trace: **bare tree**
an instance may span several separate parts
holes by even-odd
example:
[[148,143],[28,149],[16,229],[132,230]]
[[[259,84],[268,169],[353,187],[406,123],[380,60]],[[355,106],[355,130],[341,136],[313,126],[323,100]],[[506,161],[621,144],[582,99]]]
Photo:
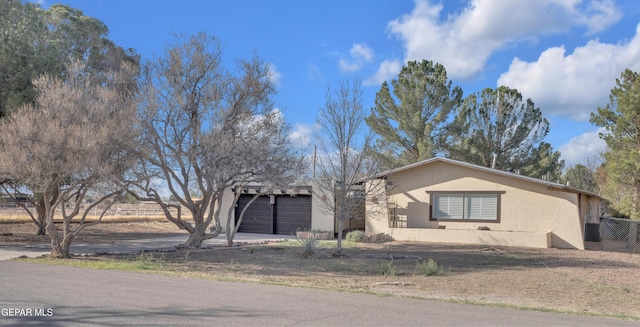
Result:
[[339,90],[333,90],[329,87],[326,94],[325,105],[320,111],[318,120],[319,134],[317,138],[321,155],[318,159],[318,187],[315,193],[320,196],[326,208],[335,214],[338,224],[338,242],[336,255],[342,255],[342,237],[344,221],[351,218],[365,202],[367,192],[367,182],[374,174],[377,167],[375,163],[367,153],[373,138],[372,134],[365,129],[365,113],[362,103],[362,92],[360,88],[360,82],[356,80],[351,82],[341,82]]
[[[15,186],[30,190],[33,196],[32,201],[43,204],[44,209],[40,214],[44,215],[47,232],[51,240],[52,257],[70,257],[70,243],[84,228],[100,222],[102,214],[93,223],[85,220],[93,209],[100,208],[106,210],[118,197],[126,186],[118,182],[134,162],[130,155],[135,146],[136,135],[135,120],[136,105],[129,86],[136,71],[129,65],[124,64],[121,70],[102,76],[98,84],[82,62],[69,63],[65,80],[42,76],[34,81],[38,95],[35,105],[27,105],[13,113],[0,123],[0,175],[5,176]],[[61,231],[54,223],[58,208],[61,212]],[[84,201],[90,195],[95,201],[87,206]]]
[[[21,185],[10,179],[7,179],[0,181],[0,188],[8,197],[12,198],[17,206],[22,208],[26,211],[30,218],[36,225],[38,229],[36,233],[38,235],[46,235],[46,208],[43,195],[38,193],[32,194],[25,194],[21,191],[25,189],[25,186]],[[57,197],[53,195],[50,200],[56,202]],[[35,212],[30,209],[31,205],[35,211]]]
[[[248,60],[237,60],[238,72],[230,72],[222,66],[222,51],[220,43],[214,36],[203,33],[191,36],[177,36],[177,42],[169,47],[164,55],[146,66],[143,97],[140,114],[144,137],[141,161],[141,172],[146,178],[146,182],[138,185],[142,198],[154,201],[161,206],[167,219],[191,234],[184,245],[190,247],[201,247],[204,240],[216,237],[223,231],[220,221],[220,208],[225,188],[248,182],[266,182],[287,172],[287,167],[278,164],[298,161],[289,145],[281,142],[286,128],[283,121],[277,119],[278,112],[274,110],[271,98],[276,89],[270,80],[269,66],[255,56]],[[163,202],[158,185],[153,183],[159,179],[166,181],[170,194],[179,202],[178,211],[171,211],[172,205]],[[182,208],[188,211],[189,219],[182,219]]]
[[[245,124],[242,136],[238,138],[239,146],[244,149],[240,154],[240,167],[244,167],[244,171],[234,178],[235,182],[236,193],[228,212],[226,230],[227,241],[229,246],[233,246],[233,240],[239,228],[247,208],[261,196],[274,193],[278,190],[286,189],[292,184],[299,180],[305,169],[306,163],[303,156],[293,147],[288,135],[288,127],[279,111],[274,111],[264,116],[257,116],[252,121]],[[237,203],[242,193],[241,190],[250,185],[256,185],[260,187],[253,187],[256,191],[253,198],[247,203],[238,217],[238,221],[234,223],[233,214]],[[231,167],[225,167],[228,171]]]

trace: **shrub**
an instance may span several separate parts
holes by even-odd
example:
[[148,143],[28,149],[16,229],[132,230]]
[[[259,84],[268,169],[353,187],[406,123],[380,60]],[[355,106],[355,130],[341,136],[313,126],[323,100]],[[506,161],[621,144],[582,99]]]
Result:
[[349,232],[346,236],[346,240],[349,242],[364,242],[365,235],[364,232],[363,232],[359,230]]
[[417,262],[416,263],[416,267],[420,274],[425,276],[429,276],[440,275],[444,274],[444,270],[440,267],[436,261],[431,258],[427,259],[429,260],[425,260]]
[[317,252],[321,247],[319,241],[314,233],[299,233],[297,236],[297,241],[301,246],[303,251],[302,256],[306,258],[315,256]]
[[397,271],[397,267],[393,264],[393,259],[390,259],[392,260],[382,262],[379,268],[379,273],[383,275],[384,276],[396,276]]

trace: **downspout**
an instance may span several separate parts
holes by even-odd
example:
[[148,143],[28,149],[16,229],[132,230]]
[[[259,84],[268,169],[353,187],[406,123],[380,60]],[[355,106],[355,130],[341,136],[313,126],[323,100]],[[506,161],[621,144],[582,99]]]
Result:
[[582,193],[578,193],[578,209],[579,219],[583,219],[583,223],[583,228],[581,232],[581,238],[583,245],[583,250],[585,247],[586,225],[587,220],[586,217],[583,218],[583,213],[581,204],[582,202]]

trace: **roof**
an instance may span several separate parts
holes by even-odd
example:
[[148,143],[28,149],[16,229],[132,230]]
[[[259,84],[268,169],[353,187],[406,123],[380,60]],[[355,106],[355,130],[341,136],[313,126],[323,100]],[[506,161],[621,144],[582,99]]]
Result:
[[574,193],[580,193],[596,197],[600,197],[599,195],[592,192],[578,189],[561,184],[521,175],[510,172],[495,169],[464,162],[442,157],[436,157],[418,162],[380,173],[375,175],[376,178],[384,177],[393,174],[438,162],[455,165],[488,173],[528,182],[544,185],[548,188],[551,188]]

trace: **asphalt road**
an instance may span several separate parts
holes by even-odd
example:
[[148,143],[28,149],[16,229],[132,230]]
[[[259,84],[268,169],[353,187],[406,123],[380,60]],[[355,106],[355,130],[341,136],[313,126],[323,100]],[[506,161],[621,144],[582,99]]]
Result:
[[382,297],[366,294],[324,291],[280,286],[225,282],[137,273],[47,265],[0,260],[0,326],[74,326],[78,325],[131,326],[149,325],[158,326],[410,326],[638,326],[635,322],[610,319],[535,312],[428,301],[408,298]]

